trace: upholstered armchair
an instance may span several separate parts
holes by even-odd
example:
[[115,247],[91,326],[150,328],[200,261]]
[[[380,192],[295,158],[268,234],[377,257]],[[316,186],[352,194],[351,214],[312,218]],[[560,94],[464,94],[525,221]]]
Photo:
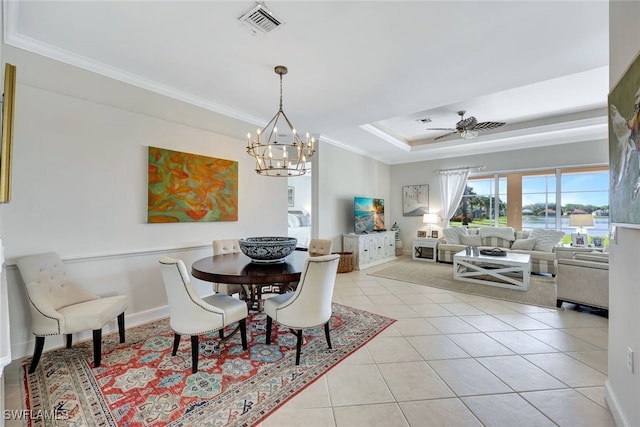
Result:
[[577,253],[571,258],[558,258],[557,263],[558,272],[556,277],[557,291],[557,307],[561,307],[564,301],[608,310],[609,294],[609,269],[608,254],[591,254]]
[[[213,240],[213,256],[218,255],[238,253],[241,252],[238,241],[237,239],[224,239],[220,240]],[[241,285],[218,283],[213,283],[213,290],[217,293],[228,295],[239,294],[244,299],[248,298],[248,290]]]
[[328,239],[312,239],[309,244],[308,251],[310,256],[327,255],[331,253],[332,241]]
[[339,254],[326,255],[307,258],[301,274],[301,278],[295,291],[289,293],[277,295],[266,300],[264,304],[264,311],[267,315],[266,336],[266,344],[270,344],[272,324],[274,320],[283,326],[295,330],[297,335],[296,354],[296,365],[299,365],[303,338],[302,333],[303,329],[315,327],[323,325],[328,346],[331,350],[330,330],[329,323],[332,312],[331,304],[339,260]]
[[34,372],[39,362],[44,347],[45,337],[55,335],[66,335],[66,348],[72,347],[72,334],[87,330],[93,330],[93,345],[94,367],[100,367],[101,360],[102,327],[117,317],[120,342],[125,342],[124,312],[128,304],[126,296],[117,296],[101,297],[85,290],[67,277],[64,264],[56,253],[44,253],[17,258],[17,265],[26,288],[31,314],[31,328],[36,340],[33,358],[29,370],[30,374]]
[[202,298],[196,293],[191,283],[189,274],[182,260],[167,257],[163,257],[159,260],[170,309],[170,326],[174,333],[174,342],[172,355],[176,356],[181,335],[189,335],[191,339],[192,365],[192,373],[196,373],[198,369],[199,335],[211,332],[219,331],[220,339],[224,337],[223,330],[228,326],[238,322],[241,334],[242,349],[247,350],[246,321],[248,314],[247,304],[231,296],[217,294]]

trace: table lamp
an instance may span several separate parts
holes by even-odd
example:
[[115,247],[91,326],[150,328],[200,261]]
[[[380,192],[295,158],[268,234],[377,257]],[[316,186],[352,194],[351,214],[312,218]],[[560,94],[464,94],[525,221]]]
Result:
[[569,226],[578,228],[578,234],[584,234],[584,227],[594,227],[594,220],[592,214],[571,214],[569,220]]
[[433,213],[429,213],[427,214],[423,214],[423,223],[428,224],[428,237],[431,237],[431,229],[433,224],[437,224],[438,222],[438,218],[437,214]]

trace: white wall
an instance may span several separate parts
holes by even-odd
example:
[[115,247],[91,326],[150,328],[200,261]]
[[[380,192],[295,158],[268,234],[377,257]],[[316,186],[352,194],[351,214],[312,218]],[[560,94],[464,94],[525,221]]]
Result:
[[[416,231],[425,227],[422,221],[422,217],[412,216],[402,216],[402,187],[408,185],[416,185],[425,184],[429,185],[429,212],[442,212],[440,184],[440,176],[435,173],[436,170],[468,166],[487,166],[477,174],[485,175],[498,172],[574,166],[595,165],[608,165],[608,144],[606,140],[601,140],[514,151],[507,151],[484,155],[478,155],[397,165],[391,166],[391,205],[388,205],[392,216],[401,229],[400,237],[403,242],[403,250],[406,254],[411,252],[412,238],[416,237]],[[432,229],[441,229],[442,223]]]
[[[640,230],[636,229],[617,227],[617,240],[610,245],[609,334],[608,380],[605,387],[607,400],[618,426],[640,426],[640,349],[640,288],[637,281],[640,276],[640,265],[638,261],[638,249],[640,245]],[[637,40],[640,39],[640,28],[637,24],[640,17],[640,3],[632,2],[610,1],[610,89],[613,89],[628,67],[639,53]],[[627,367],[627,348],[631,348],[635,354],[635,370],[632,374]]]
[[[103,295],[118,293],[129,296],[127,319],[129,326],[161,315],[166,299],[156,260],[162,253],[184,258],[188,265],[197,258],[209,255],[211,239],[265,234],[286,235],[287,181],[258,176],[245,149],[244,139],[226,136],[217,130],[226,123],[216,114],[72,67],[15,49],[3,46],[3,60],[17,65],[12,201],[0,207],[1,225],[0,235],[5,246],[8,265],[7,275],[10,310],[12,356],[16,358],[32,352],[33,342],[29,327],[29,315],[20,277],[12,261],[18,256],[46,251],[57,251],[68,263],[70,276],[86,284],[87,289]],[[147,182],[147,162],[146,149],[147,145],[239,161],[239,220],[234,222],[160,224],[146,224]],[[46,347],[62,345],[61,339],[48,339]],[[201,282],[198,287],[201,292],[210,292],[210,286]]]
[[311,213],[312,187],[312,178],[309,173],[302,176],[288,178],[288,186],[294,187],[294,206],[287,209],[291,210],[300,210],[306,212]]
[[355,196],[381,198],[385,200],[385,227],[389,230],[395,218],[387,212],[387,206],[391,203],[390,184],[390,166],[380,162],[342,149],[333,145],[321,143],[318,152],[317,167],[314,163],[313,178],[318,187],[317,200],[313,199],[313,230],[314,236],[333,240],[332,251],[337,252],[342,250],[342,234],[354,232],[354,219],[353,202]]

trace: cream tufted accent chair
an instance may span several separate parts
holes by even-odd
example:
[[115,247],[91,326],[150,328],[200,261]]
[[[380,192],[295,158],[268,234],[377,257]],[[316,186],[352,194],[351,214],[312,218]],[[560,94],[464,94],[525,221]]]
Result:
[[[239,244],[237,239],[224,239],[222,240],[213,240],[213,255],[232,254],[241,252]],[[242,285],[227,284],[219,283],[214,283],[213,288],[216,293],[231,295],[238,293],[242,299],[246,299],[248,296],[248,290],[244,289]]]
[[307,258],[304,265],[299,284],[294,292],[277,295],[266,300],[264,304],[264,311],[267,315],[266,336],[266,344],[269,345],[271,341],[271,329],[273,320],[286,327],[296,330],[297,339],[296,360],[296,365],[299,365],[302,341],[302,329],[324,325],[324,329],[328,347],[332,349],[329,331],[329,322],[332,312],[331,304],[340,255],[336,254],[320,256]]
[[199,335],[210,332],[219,331],[222,340],[224,328],[234,323],[239,323],[243,350],[247,350],[246,320],[248,309],[246,303],[227,295],[214,295],[203,298],[199,297],[192,286],[188,272],[182,260],[162,256],[159,261],[170,308],[170,325],[174,333],[174,342],[172,355],[176,356],[181,335],[189,335],[191,339],[192,361],[192,373],[196,373],[198,368]]
[[327,255],[331,253],[332,241],[327,239],[312,239],[309,244],[308,251],[310,256]]
[[70,348],[72,344],[72,334],[89,329],[93,330],[93,343],[94,367],[100,367],[101,355],[102,327],[117,316],[120,342],[125,342],[124,312],[127,308],[127,296],[101,297],[86,291],[67,277],[64,264],[56,253],[44,253],[24,257],[17,259],[17,265],[25,284],[31,310],[32,332],[36,338],[34,354],[29,370],[29,374],[34,373],[41,357],[46,336],[66,334],[66,347]]

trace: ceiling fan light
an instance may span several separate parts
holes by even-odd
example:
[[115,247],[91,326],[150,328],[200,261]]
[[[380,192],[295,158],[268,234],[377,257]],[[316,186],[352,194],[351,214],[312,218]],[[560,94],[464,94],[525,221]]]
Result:
[[478,131],[472,130],[463,130],[465,131],[461,132],[461,137],[464,139],[473,139],[477,137],[478,135]]

